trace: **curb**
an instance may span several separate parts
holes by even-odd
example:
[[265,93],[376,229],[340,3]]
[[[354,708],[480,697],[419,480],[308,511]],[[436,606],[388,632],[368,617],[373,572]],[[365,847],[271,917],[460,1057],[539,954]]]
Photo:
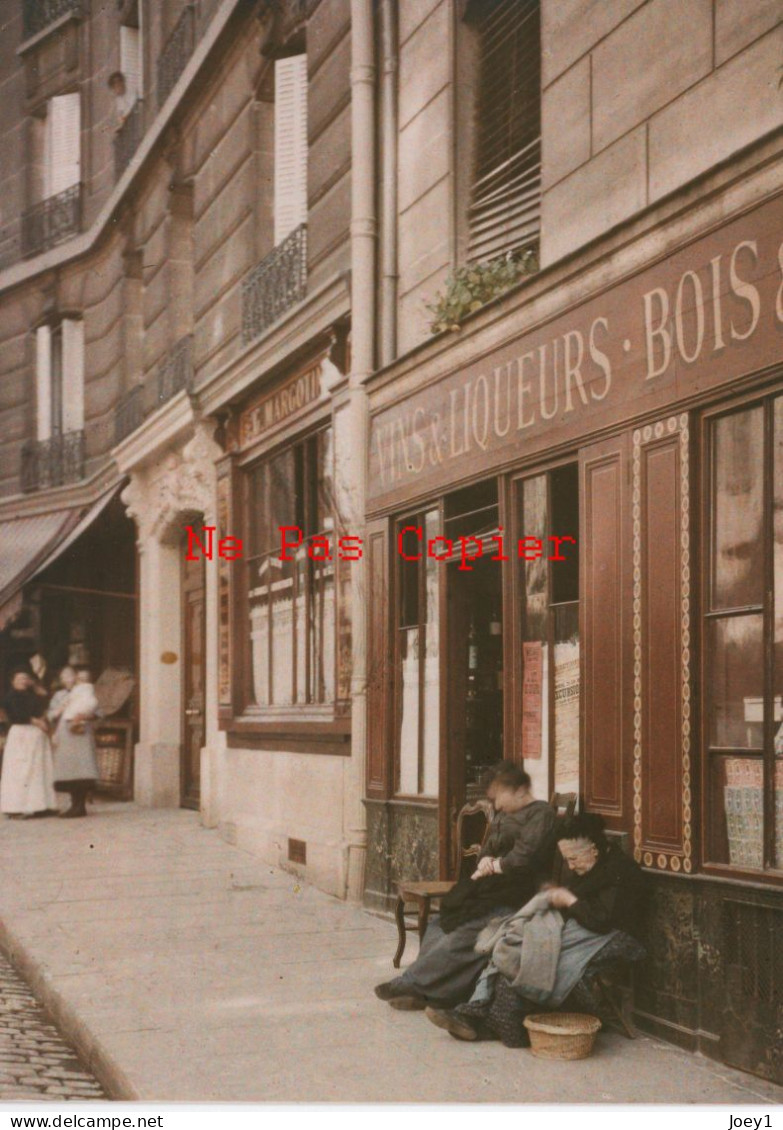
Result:
[[12,933],[5,922],[0,919],[0,948],[16,971],[27,983],[34,996],[45,1009],[66,1040],[74,1047],[88,1070],[92,1072],[112,1101],[142,1101],[141,1097],[122,1069],[106,1051],[90,1029],[78,1016],[73,1007],[53,984],[44,967],[40,965],[16,935]]

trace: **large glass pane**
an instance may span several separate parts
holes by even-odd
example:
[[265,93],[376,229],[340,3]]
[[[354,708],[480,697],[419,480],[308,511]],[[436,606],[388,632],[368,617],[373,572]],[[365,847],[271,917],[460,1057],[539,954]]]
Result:
[[707,628],[707,717],[708,745],[715,747],[742,749],[763,749],[763,648],[762,615],[751,614],[710,621]]
[[774,583],[774,674],[775,714],[774,733],[775,840],[776,866],[783,870],[783,719],[780,700],[783,696],[783,395],[774,401],[773,500],[773,561]]
[[327,531],[333,530],[335,509],[333,483],[333,433],[331,427],[319,435],[318,464],[316,471],[318,486],[318,530]]
[[[544,553],[540,558],[520,562],[520,604],[522,611],[522,753],[527,771],[532,775],[534,794],[540,797],[548,794],[549,706],[549,681],[548,628],[549,606],[548,564]],[[524,481],[521,487],[518,528],[520,537],[537,538],[545,545],[548,534],[547,489],[546,475],[541,475]]]
[[[425,606],[426,612],[424,674],[423,759],[423,794],[430,797],[437,797],[439,789],[440,707],[439,604],[439,579],[443,566],[431,557],[426,557],[424,564]],[[439,531],[439,514],[437,510],[431,510],[424,516],[425,542],[436,537]]]
[[255,704],[261,706],[269,704],[269,589],[268,585],[269,563],[268,557],[250,564],[251,587],[249,592],[251,652],[252,693]]
[[307,672],[308,654],[307,631],[307,607],[308,595],[307,582],[309,566],[306,545],[302,545],[296,552],[294,566],[296,581],[295,593],[296,605],[296,702],[304,703],[308,701],[308,687]]
[[710,834],[708,853],[710,862],[725,863],[749,869],[760,869],[763,865],[763,763],[760,757],[754,759],[731,756],[713,756],[710,766],[711,770],[709,803],[711,811]]
[[294,572],[295,562],[282,561],[273,554],[269,559],[271,571],[271,596],[272,600],[271,619],[272,645],[272,702],[276,705],[286,705],[293,703],[294,661],[294,633],[295,629],[294,606]]
[[334,581],[334,563],[329,561],[313,563],[312,571],[313,598],[311,608],[310,633],[311,655],[310,661],[311,679],[311,701],[318,702],[332,701],[334,697],[334,658],[335,620]]
[[419,628],[415,626],[400,630],[399,637],[401,667],[399,723],[399,738],[398,743],[400,766],[400,778],[399,791],[406,795],[414,795],[419,793],[419,705],[420,701],[419,686]]
[[554,774],[555,791],[579,793],[580,709],[580,673],[579,606],[577,602],[555,606],[554,675]]
[[763,407],[758,407],[718,419],[714,427],[713,549],[712,609],[761,604],[763,597],[763,556],[762,535],[763,509],[763,452],[764,446]]
[[279,547],[280,543],[279,527],[286,525],[301,525],[301,518],[297,515],[296,494],[296,484],[293,449],[288,449],[269,462],[269,485],[268,504],[270,519],[269,525],[271,542],[270,549]]

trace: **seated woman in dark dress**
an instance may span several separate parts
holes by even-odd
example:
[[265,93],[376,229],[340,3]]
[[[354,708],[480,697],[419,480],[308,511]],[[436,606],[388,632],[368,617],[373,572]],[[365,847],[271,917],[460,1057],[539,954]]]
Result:
[[637,959],[645,953],[637,937],[642,925],[647,883],[643,871],[618,845],[607,842],[601,817],[584,813],[565,822],[556,833],[557,846],[570,872],[564,884],[547,888],[506,922],[496,925],[492,936],[476,947],[491,950],[492,958],[477,985],[470,1001],[452,1010],[427,1008],[428,1019],[460,1040],[501,1039],[508,1046],[526,1046],[529,1041],[523,1022],[527,1014],[558,1007],[576,987],[591,961],[600,954]]
[[430,920],[416,960],[398,977],[375,988],[375,994],[395,1008],[408,1010],[423,1009],[429,1004],[449,1005],[467,1000],[489,956],[475,953],[474,946],[478,934],[493,916],[511,913],[529,899],[547,868],[542,854],[554,825],[555,816],[549,805],[532,797],[530,776],[512,763],[501,763],[493,772],[487,786],[487,795],[494,805],[495,814],[473,875],[460,881],[441,901],[441,913]]

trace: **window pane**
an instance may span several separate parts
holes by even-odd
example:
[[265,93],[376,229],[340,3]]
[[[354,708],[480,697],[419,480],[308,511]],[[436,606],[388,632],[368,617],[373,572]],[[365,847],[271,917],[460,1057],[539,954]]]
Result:
[[271,570],[272,615],[271,620],[272,642],[272,702],[276,705],[291,704],[294,700],[294,650],[293,646],[295,629],[294,600],[294,562],[284,562],[272,555],[269,559]]
[[399,792],[410,795],[418,793],[419,739],[419,627],[411,627],[400,631],[399,636],[401,664],[400,692],[399,733],[400,781]]
[[279,546],[279,527],[285,525],[302,525],[298,518],[296,500],[296,484],[293,449],[289,449],[270,461],[268,465],[270,482],[269,487],[268,504],[270,519],[269,523],[271,543],[270,548]]
[[333,479],[333,433],[331,427],[320,434],[318,438],[318,449],[317,486],[318,508],[317,518],[318,530],[329,531],[333,529],[335,525]]
[[775,828],[776,866],[783,870],[783,717],[781,713],[781,698],[783,694],[783,395],[774,401],[773,502],[774,541],[773,548],[774,590],[774,682],[775,704]]
[[559,606],[554,609],[555,631],[554,654],[554,728],[555,732],[554,753],[554,779],[556,791],[579,791],[580,675],[579,612],[578,602]]
[[269,704],[269,618],[268,559],[264,558],[261,562],[254,562],[250,565],[251,585],[249,596],[250,610],[251,658],[252,688],[254,702],[260,706]]
[[711,823],[708,850],[710,861],[752,869],[763,868],[763,764],[761,759],[752,759],[729,756],[712,758],[710,789]]
[[[548,790],[549,712],[549,681],[548,628],[549,600],[548,571],[546,557],[521,562],[520,594],[523,620],[522,629],[522,663],[523,667],[521,751],[527,770],[533,778],[534,792],[542,797]],[[548,532],[547,493],[546,475],[542,475],[524,481],[522,485],[519,527],[520,537],[539,538],[544,545]]]
[[[423,752],[423,795],[437,797],[439,790],[440,691],[439,680],[439,579],[443,566],[430,556],[424,561],[426,614],[425,641]],[[439,530],[439,512],[433,509],[425,515],[425,541],[437,537]]]
[[296,581],[295,595],[296,603],[295,627],[296,645],[296,702],[304,703],[308,701],[307,658],[307,623],[308,579],[309,561],[306,544],[297,549],[294,569]]
[[311,576],[313,589],[310,620],[310,640],[311,702],[331,701],[334,697],[334,563],[329,561],[313,563]]
[[714,609],[760,604],[763,598],[763,561],[762,538],[763,502],[763,407],[759,407],[722,418],[716,422],[714,432],[714,476],[713,493],[714,521],[712,605]]
[[762,616],[753,614],[709,622],[707,628],[707,728],[709,745],[714,747],[759,749],[763,748],[763,649]]
[[415,558],[424,551],[415,531],[420,527],[420,521],[417,515],[399,524],[398,534],[401,551],[398,558],[400,573],[400,600],[399,604],[400,626],[405,627],[419,624],[419,563]]

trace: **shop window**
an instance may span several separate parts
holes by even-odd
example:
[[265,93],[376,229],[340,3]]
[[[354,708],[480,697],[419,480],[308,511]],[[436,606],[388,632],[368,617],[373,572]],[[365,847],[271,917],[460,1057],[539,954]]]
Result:
[[475,102],[473,178],[468,211],[468,260],[487,261],[505,253],[538,247],[540,224],[541,176],[541,91],[540,0],[470,0],[464,18],[475,29],[477,78]]
[[275,245],[280,244],[294,229],[307,222],[307,55],[301,54],[275,60],[274,184],[274,233]]
[[40,326],[36,332],[36,439],[42,441],[65,433],[82,431],[84,424],[84,343],[83,322],[73,319],[64,319],[59,323]]
[[[526,538],[528,560],[520,559],[517,568],[518,604],[521,620],[521,657],[520,748],[526,770],[532,775],[535,794],[544,798],[551,791],[579,791],[580,739],[580,674],[578,533],[579,525],[578,466],[568,465],[516,482],[517,538]],[[574,542],[552,543],[550,537],[574,538]],[[560,545],[555,554],[545,547]]]
[[706,759],[706,861],[750,870],[783,869],[783,712],[780,705],[783,686],[783,395],[708,421],[709,474],[706,524],[708,561],[703,638],[704,716]]
[[438,561],[422,552],[422,545],[440,533],[440,514],[437,508],[410,516],[397,525],[399,553],[396,656],[397,669],[395,726],[398,757],[397,792],[404,795],[437,797],[438,793],[440,738],[439,625],[438,608]]
[[[329,704],[335,701],[335,564],[324,549],[324,537],[331,545],[334,526],[331,485],[333,454],[331,429],[326,429],[257,464],[248,473],[246,482],[249,542],[247,595],[250,636],[250,684],[247,697],[249,711],[303,704]],[[302,533],[301,543],[282,558],[280,526],[296,526]]]

